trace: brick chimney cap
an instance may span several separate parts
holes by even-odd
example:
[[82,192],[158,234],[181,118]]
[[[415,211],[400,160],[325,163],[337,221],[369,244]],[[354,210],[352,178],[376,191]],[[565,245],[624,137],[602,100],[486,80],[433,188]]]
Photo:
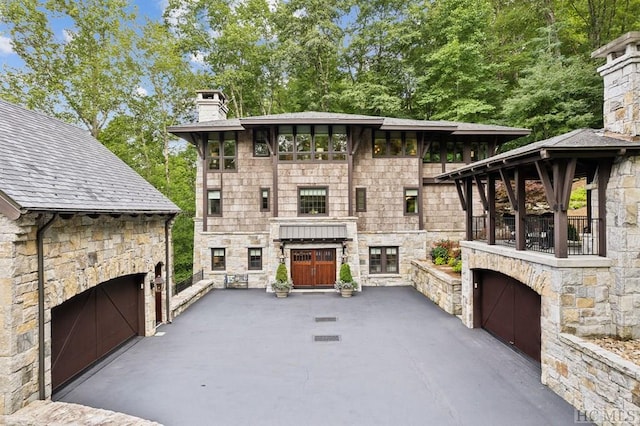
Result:
[[633,31],[627,33],[592,52],[591,57],[594,58],[605,58],[611,53],[624,53],[627,45],[632,44],[636,44],[640,42],[640,31]]

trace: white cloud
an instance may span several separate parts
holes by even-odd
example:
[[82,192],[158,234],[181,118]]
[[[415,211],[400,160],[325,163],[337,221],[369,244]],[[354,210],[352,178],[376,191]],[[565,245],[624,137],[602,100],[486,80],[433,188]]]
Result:
[[137,87],[135,90],[136,95],[140,97],[145,97],[148,95],[148,91],[145,88],[140,86],[141,87]]
[[1,36],[0,37],[0,55],[8,55],[14,53],[11,39],[7,37]]
[[73,39],[75,36],[74,32],[72,30],[64,29],[62,31],[62,35],[64,42],[64,43],[68,43],[73,40]]
[[194,54],[191,54],[190,61],[193,63],[200,64],[204,64],[205,62],[205,57],[203,53],[199,52],[198,52]]
[[294,17],[299,18],[305,17],[307,16],[307,12],[305,8],[301,8],[294,11],[293,14]]

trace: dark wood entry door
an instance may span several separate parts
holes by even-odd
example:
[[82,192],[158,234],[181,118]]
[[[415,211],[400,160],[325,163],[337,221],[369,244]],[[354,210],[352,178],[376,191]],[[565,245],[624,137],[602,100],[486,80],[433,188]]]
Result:
[[52,386],[55,390],[94,363],[131,338],[139,334],[144,327],[144,317],[141,292],[142,276],[131,275],[108,281],[88,290],[53,308],[51,314],[52,378]]
[[475,282],[479,282],[481,326],[501,340],[515,347],[540,363],[541,339],[541,328],[540,324],[541,302],[540,295],[525,285],[505,275],[491,271],[482,271],[477,273],[480,278]]
[[292,250],[292,278],[294,286],[299,287],[333,286],[336,280],[336,249],[304,249],[302,250]]

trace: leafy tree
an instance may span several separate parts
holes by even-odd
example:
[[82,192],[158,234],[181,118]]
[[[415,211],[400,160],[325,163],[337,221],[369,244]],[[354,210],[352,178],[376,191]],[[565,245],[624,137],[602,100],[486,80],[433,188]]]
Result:
[[[96,137],[112,115],[123,110],[137,83],[137,74],[132,53],[134,34],[133,25],[135,17],[126,0],[84,0],[80,1],[62,0],[5,0],[2,15],[12,41],[14,50],[25,63],[22,69],[7,69],[0,90],[0,95],[6,99],[16,101],[65,120],[82,124]],[[62,34],[54,34],[52,22],[56,21],[69,23]]]
[[496,67],[488,59],[486,48],[489,43],[490,33],[488,25],[492,19],[492,11],[488,0],[441,0],[433,3],[433,7],[425,9],[426,15],[420,19],[425,21],[423,37],[424,47],[420,49],[417,69],[424,70],[424,74],[418,77],[416,100],[425,118],[442,119],[452,119],[462,121],[485,121],[494,116],[502,86],[496,77]]
[[595,71],[593,66],[579,56],[566,57],[558,53],[560,47],[555,43],[550,43],[540,49],[535,63],[523,70],[523,76],[509,98],[505,100],[503,112],[505,118],[508,122],[532,129],[532,133],[527,140],[541,140],[582,127],[602,127],[601,114],[602,81]]

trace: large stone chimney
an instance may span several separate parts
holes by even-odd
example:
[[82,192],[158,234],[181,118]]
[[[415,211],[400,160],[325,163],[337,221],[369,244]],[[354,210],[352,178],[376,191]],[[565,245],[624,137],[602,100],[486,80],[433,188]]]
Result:
[[592,58],[606,58],[607,63],[597,70],[604,79],[604,131],[616,133],[620,137],[631,140],[640,140],[640,31],[634,31],[626,34],[616,39],[592,53]]
[[198,122],[218,120],[225,120],[227,117],[228,108],[226,104],[226,97],[220,90],[198,90],[196,103],[198,110]]

